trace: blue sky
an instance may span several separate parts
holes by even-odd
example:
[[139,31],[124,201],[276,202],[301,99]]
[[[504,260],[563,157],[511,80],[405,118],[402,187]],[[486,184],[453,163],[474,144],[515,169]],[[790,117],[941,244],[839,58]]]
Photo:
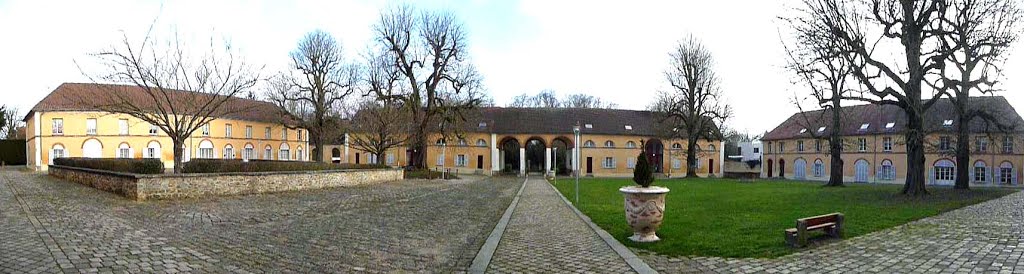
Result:
[[[758,133],[769,130],[797,110],[789,101],[799,88],[792,86],[790,74],[781,68],[785,61],[778,33],[780,24],[776,18],[785,12],[792,0],[701,1],[508,1],[453,0],[408,2],[424,9],[449,10],[464,22],[469,31],[471,58],[485,78],[485,86],[500,106],[516,95],[552,89],[561,94],[580,92],[595,95],[629,109],[644,109],[658,91],[666,88],[662,73],[668,64],[668,53],[678,40],[690,33],[701,39],[713,52],[727,101],[735,108],[735,116],[728,122],[731,127]],[[263,74],[273,74],[287,65],[289,53],[303,34],[317,28],[327,30],[342,42],[349,56],[355,60],[363,53],[371,39],[371,26],[377,21],[380,9],[406,2],[386,1],[236,1],[20,1],[0,0],[0,75],[0,103],[14,105],[26,110],[62,82],[88,82],[75,62],[87,67],[94,61],[88,54],[118,43],[122,29],[131,37],[140,37],[157,15],[161,26],[174,26],[180,32],[195,38],[224,37],[241,50],[248,62],[263,66]],[[1007,97],[1016,105],[1021,97],[1009,92],[1019,85],[1012,77],[1006,80]],[[1024,62],[1012,60],[1007,66],[1009,76],[1022,69]]]

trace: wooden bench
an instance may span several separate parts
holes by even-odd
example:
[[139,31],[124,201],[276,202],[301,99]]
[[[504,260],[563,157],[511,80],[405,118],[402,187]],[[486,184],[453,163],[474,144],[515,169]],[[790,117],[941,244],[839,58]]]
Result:
[[796,228],[785,229],[786,242],[792,246],[797,247],[806,247],[808,235],[811,231],[820,230],[824,231],[826,235],[837,238],[842,238],[843,234],[843,229],[844,215],[840,213],[833,213],[829,214],[804,218],[796,220]]

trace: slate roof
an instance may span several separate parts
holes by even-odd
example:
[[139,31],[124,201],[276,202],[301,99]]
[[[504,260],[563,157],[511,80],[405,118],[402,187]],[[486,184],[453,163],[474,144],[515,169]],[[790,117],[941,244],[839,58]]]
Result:
[[[478,114],[467,118],[467,127],[468,131],[502,134],[573,134],[573,126],[579,123],[582,134],[617,135],[658,136],[668,131],[670,126],[661,123],[655,112],[647,111],[612,109],[577,108],[514,108],[488,107],[478,109]],[[479,122],[486,122],[486,127],[479,127]],[[590,128],[585,126],[591,124]]]
[[[902,109],[893,105],[878,105],[869,104],[863,105],[843,106],[840,134],[846,136],[901,133],[906,129],[907,119]],[[1010,126],[1010,132],[1024,132],[1024,120],[1003,96],[979,96],[969,98],[968,108],[972,110],[981,110],[995,117],[997,122],[988,122],[982,119],[973,119],[968,124],[972,133],[991,133],[1002,132],[996,125],[997,123]],[[831,109],[803,112],[807,115],[795,114],[763,136],[762,140],[777,140],[801,138],[812,138],[812,134],[819,136],[826,136],[836,129],[831,126]],[[958,129],[955,123],[956,110],[950,99],[942,98],[926,111],[923,119],[925,132],[954,132]],[[947,126],[942,124],[947,120],[954,120],[954,124]],[[892,128],[885,128],[888,123],[893,123]],[[861,130],[863,124],[868,124],[867,129]],[[822,131],[818,131],[822,127],[826,128]]]
[[[156,110],[155,106],[147,93],[141,87],[130,85],[102,84],[87,83],[63,83],[33,107],[23,120],[27,120],[36,111],[100,111],[99,106],[115,97],[108,93],[115,92],[123,92],[127,98],[136,98],[141,108],[148,108]],[[221,106],[227,114],[219,116],[223,118],[260,122],[279,123],[283,121],[281,113],[276,105],[272,103],[236,97],[232,97]],[[202,101],[196,96],[215,96],[206,94],[199,94],[175,90],[168,93],[174,102],[181,102],[179,106],[187,106],[196,101]]]

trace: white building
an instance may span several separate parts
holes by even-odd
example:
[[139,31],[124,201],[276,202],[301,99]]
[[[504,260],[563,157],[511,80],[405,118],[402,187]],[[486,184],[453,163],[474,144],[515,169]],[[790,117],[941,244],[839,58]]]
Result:
[[743,142],[737,143],[739,155],[737,156],[742,156],[742,161],[760,160],[762,155],[762,143],[756,139],[755,141]]

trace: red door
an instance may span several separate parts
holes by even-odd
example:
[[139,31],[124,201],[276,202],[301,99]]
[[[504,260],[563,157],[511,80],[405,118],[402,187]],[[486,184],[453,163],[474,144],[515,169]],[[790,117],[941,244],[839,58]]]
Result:
[[773,162],[770,158],[767,162],[767,177],[769,178],[773,177],[773,173],[774,169],[773,166]]
[[714,174],[714,161],[713,159],[709,159],[709,175],[712,174]]

